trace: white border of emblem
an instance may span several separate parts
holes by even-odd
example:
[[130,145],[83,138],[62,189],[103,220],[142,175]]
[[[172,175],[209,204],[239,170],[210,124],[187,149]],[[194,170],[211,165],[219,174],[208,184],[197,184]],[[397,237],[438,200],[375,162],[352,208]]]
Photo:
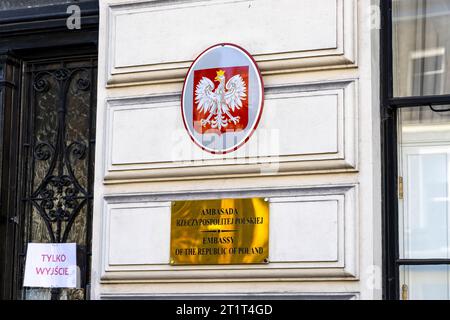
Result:
[[[186,129],[192,141],[201,148],[206,151],[213,154],[224,154],[235,151],[247,142],[257,127],[259,123],[262,114],[264,102],[264,87],[261,73],[254,59],[246,50],[239,46],[231,43],[219,43],[208,48],[199,55],[194,61],[190,67],[184,81],[181,100],[181,107],[183,122]],[[248,100],[249,118],[248,126],[244,130],[244,135],[235,143],[222,149],[215,149],[207,147],[204,143],[197,138],[192,125],[192,119],[186,119],[186,115],[185,108],[193,108],[193,102],[192,95],[186,94],[186,90],[193,90],[193,85],[187,86],[188,82],[193,82],[194,71],[196,70],[196,66],[202,61],[202,58],[206,57],[216,50],[221,49],[226,47],[230,47],[240,53],[248,62],[247,66],[249,67],[249,82],[256,81],[257,85],[256,88],[250,88],[249,90],[251,95],[257,94],[257,109],[252,111],[256,113],[252,118],[250,114],[250,109],[255,107]],[[210,66],[210,68],[215,68],[226,67],[222,65],[218,65],[214,66]],[[223,133],[225,141],[230,133]],[[252,74],[255,79],[251,79]],[[208,134],[217,136],[217,134]],[[250,70],[253,69],[253,74]],[[185,100],[187,96],[188,101]],[[221,58],[224,59],[223,55]]]

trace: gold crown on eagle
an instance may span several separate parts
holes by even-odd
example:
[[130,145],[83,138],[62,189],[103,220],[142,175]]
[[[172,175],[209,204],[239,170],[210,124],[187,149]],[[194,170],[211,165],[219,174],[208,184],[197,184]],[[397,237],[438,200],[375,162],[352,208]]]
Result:
[[224,76],[225,72],[224,70],[220,70],[215,73],[217,73],[217,77]]

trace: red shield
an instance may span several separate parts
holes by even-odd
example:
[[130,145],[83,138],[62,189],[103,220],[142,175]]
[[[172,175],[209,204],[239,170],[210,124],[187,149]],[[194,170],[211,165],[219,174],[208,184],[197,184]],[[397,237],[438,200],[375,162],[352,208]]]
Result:
[[[228,132],[237,132],[242,131],[247,127],[249,114],[248,112],[249,90],[249,66],[237,66],[235,67],[228,67],[207,69],[195,70],[194,73],[193,98],[193,126],[196,131],[201,134],[208,133],[215,133],[220,134]],[[245,84],[245,97],[241,99],[242,106],[233,110],[230,105],[226,103],[226,99],[222,99],[222,118],[226,125],[219,128],[214,126],[212,122],[217,115],[217,107],[213,106],[209,111],[199,110],[199,104],[196,98],[196,88],[200,82],[204,77],[210,80],[215,85],[211,92],[215,93],[214,97],[219,99],[231,91],[227,89],[228,80],[239,74]],[[224,87],[223,93],[221,93],[219,87],[221,83]],[[224,75],[224,80],[221,76],[222,82],[218,80],[218,75]]]

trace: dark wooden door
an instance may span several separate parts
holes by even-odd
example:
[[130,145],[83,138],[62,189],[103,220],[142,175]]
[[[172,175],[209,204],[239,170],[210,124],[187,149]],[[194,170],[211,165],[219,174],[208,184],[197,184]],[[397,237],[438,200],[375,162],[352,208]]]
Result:
[[[89,282],[90,265],[92,198],[94,159],[97,58],[93,55],[67,56],[27,61],[21,63],[22,77],[19,112],[9,121],[13,121],[10,132],[16,135],[17,147],[12,148],[17,166],[11,166],[8,171],[15,171],[13,175],[16,181],[10,181],[4,185],[5,193],[9,193],[10,203],[7,214],[9,223],[15,226],[14,249],[9,251],[12,267],[13,286],[12,291],[15,299],[84,299]],[[29,242],[44,243],[76,243],[79,285],[78,289],[64,289],[26,288],[22,287],[27,246]],[[15,188],[9,188],[12,182]]]
[[[21,142],[22,149],[19,154],[19,186],[18,195],[20,199],[17,220],[21,222],[21,238],[18,246],[19,256],[18,292],[21,298],[30,299],[49,299],[53,293],[53,298],[82,299],[85,295],[85,291],[89,278],[93,175],[95,127],[96,83],[97,65],[95,55],[85,57],[62,57],[57,59],[33,61],[24,64],[24,81],[22,98],[23,104]],[[29,242],[48,243],[76,243],[78,250],[77,256],[80,282],[78,290],[56,290],[29,288],[21,288],[24,267],[23,256]]]
[[[81,30],[68,30],[66,26],[66,5],[58,5],[33,9],[14,10],[10,12],[0,11],[0,263],[0,299],[89,299],[91,243],[92,204],[94,166],[97,66],[98,2],[87,0],[80,3],[83,15]],[[23,280],[27,245],[32,242],[39,243],[77,243],[78,289],[23,288]]]

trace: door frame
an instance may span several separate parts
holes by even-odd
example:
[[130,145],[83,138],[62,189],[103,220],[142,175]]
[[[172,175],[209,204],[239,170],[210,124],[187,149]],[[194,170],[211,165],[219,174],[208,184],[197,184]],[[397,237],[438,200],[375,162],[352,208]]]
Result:
[[[0,299],[16,299],[19,295],[15,290],[20,279],[15,271],[18,262],[15,252],[21,249],[16,247],[21,237],[21,231],[14,217],[14,208],[17,208],[17,190],[21,184],[18,180],[18,159],[21,124],[20,107],[21,103],[20,98],[24,62],[37,59],[58,57],[69,51],[71,55],[98,55],[98,33],[99,11],[98,0],[90,0],[85,2],[77,3],[81,10],[81,30],[69,30],[66,25],[67,19],[70,15],[67,11],[68,6],[74,4],[53,5],[31,8],[0,11],[0,161],[0,191],[1,197],[0,210]],[[87,289],[86,296],[90,295]]]

